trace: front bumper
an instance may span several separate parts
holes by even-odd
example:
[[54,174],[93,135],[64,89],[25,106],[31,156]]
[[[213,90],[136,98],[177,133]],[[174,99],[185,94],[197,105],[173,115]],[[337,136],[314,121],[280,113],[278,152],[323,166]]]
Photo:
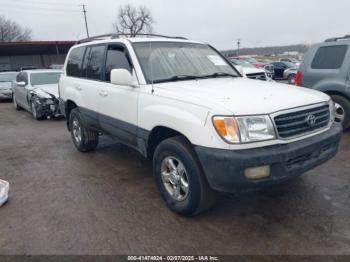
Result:
[[43,101],[41,103],[37,103],[37,108],[38,114],[39,114],[43,117],[47,118],[51,118],[62,117],[62,114],[59,107],[58,100],[55,100],[54,103],[50,104],[44,104]]
[[[251,189],[282,182],[299,175],[325,162],[334,156],[338,149],[342,133],[342,127],[338,124],[334,124],[328,131],[296,142],[260,148],[234,151],[208,148],[195,146],[195,150],[199,158],[208,181],[212,189],[223,192],[234,192],[241,189]],[[249,180],[245,175],[245,169],[252,167],[264,166],[269,164],[271,172],[269,177],[258,180]]]

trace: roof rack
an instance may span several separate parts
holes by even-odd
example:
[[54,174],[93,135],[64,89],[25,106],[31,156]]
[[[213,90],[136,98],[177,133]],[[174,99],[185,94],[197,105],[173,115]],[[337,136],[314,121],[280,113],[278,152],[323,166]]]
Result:
[[332,42],[340,40],[343,40],[350,39],[350,35],[346,35],[342,37],[338,37],[327,39],[326,38],[325,42]]
[[[130,34],[122,34],[116,33],[113,33],[109,34],[99,35],[83,39],[77,41],[76,44],[79,44],[93,41],[97,40],[110,39],[117,39],[121,37],[119,36],[130,36]],[[151,34],[141,33],[137,33],[139,34],[135,34],[135,36],[145,36],[156,37],[178,39],[188,40],[188,39],[184,37],[176,36],[175,37],[162,35],[156,34]]]

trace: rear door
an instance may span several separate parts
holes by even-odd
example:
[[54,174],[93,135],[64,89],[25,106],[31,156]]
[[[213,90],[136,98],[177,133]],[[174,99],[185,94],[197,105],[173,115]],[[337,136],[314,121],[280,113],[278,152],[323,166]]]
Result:
[[112,44],[107,47],[104,77],[104,83],[100,86],[98,100],[99,122],[103,131],[122,140],[123,142],[136,147],[137,139],[137,107],[139,88],[132,87],[130,86],[116,85],[110,83],[110,75],[112,69],[127,69],[132,75],[134,70],[126,47],[121,44]]
[[[69,55],[66,72],[67,78],[62,80],[64,87],[65,85],[66,92],[70,92],[69,96],[77,105],[84,119],[86,125],[97,129],[99,128],[97,116],[97,105],[98,85],[101,80],[102,70],[101,72],[102,64],[102,60],[100,62],[100,66],[97,59],[104,59],[104,46],[97,48],[101,52],[96,52],[95,46],[81,46],[73,49]],[[90,63],[90,68],[88,67]]]
[[328,81],[331,83],[336,83],[340,86],[344,86],[348,72],[348,67],[343,66],[344,62],[349,55],[348,45],[340,42],[341,43],[335,43],[331,45],[325,46],[319,46],[312,50],[306,55],[305,60],[306,63],[303,63],[301,67],[302,76],[302,80],[301,85],[305,87],[316,88],[321,85],[328,85],[324,82]]

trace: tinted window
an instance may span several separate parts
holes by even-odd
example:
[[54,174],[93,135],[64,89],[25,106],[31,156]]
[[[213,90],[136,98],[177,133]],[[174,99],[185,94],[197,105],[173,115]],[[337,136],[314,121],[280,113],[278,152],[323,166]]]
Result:
[[339,69],[343,63],[344,58],[347,50],[347,45],[338,45],[336,46],[320,47],[316,53],[312,63],[311,68],[316,69]]
[[129,61],[124,50],[124,48],[116,46],[110,46],[108,49],[107,54],[106,65],[105,80],[109,82],[110,80],[110,74],[112,69],[125,69],[129,71],[131,74],[131,66]]
[[95,47],[91,47],[91,50],[88,64],[87,69],[87,78],[92,79],[101,80],[102,66],[103,66],[104,56],[105,46],[93,46]]
[[84,54],[85,48],[86,47],[80,47],[72,50],[69,56],[69,58],[67,64],[67,70],[66,68],[67,74],[68,76],[79,77],[81,76],[81,66]]
[[90,55],[91,49],[90,47],[87,47],[84,57],[82,66],[81,75],[84,78],[88,77],[87,76],[87,67]]

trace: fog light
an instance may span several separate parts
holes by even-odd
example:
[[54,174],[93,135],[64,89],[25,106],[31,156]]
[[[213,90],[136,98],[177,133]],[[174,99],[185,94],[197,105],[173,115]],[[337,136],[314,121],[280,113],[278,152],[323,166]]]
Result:
[[259,166],[261,167],[257,167],[247,168],[245,171],[245,175],[248,179],[253,180],[255,180],[265,178],[270,176],[270,166]]

